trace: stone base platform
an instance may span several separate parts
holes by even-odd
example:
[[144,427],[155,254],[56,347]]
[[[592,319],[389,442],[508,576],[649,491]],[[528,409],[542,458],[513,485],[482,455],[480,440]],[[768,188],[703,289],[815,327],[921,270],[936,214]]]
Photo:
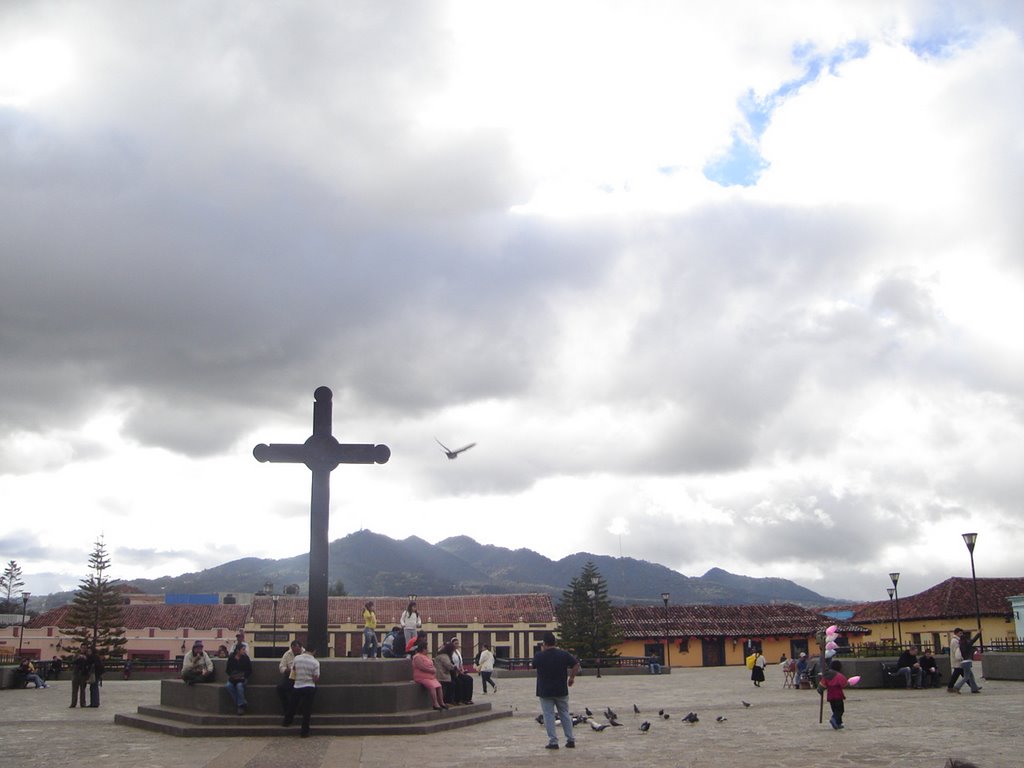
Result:
[[[433,710],[426,690],[411,680],[411,662],[407,659],[385,660],[321,659],[321,676],[314,703],[312,728],[321,735],[342,735],[423,734],[463,727],[510,715],[509,711],[493,712],[490,703],[455,706],[441,712]],[[161,680],[160,705],[139,706],[137,713],[115,715],[115,723],[181,736],[284,736],[298,733],[298,724],[285,728],[276,686],[279,680],[277,662],[272,660],[253,660],[254,672],[246,686],[247,712],[239,716],[226,688],[225,662],[217,659],[215,681],[188,685],[179,680]]]

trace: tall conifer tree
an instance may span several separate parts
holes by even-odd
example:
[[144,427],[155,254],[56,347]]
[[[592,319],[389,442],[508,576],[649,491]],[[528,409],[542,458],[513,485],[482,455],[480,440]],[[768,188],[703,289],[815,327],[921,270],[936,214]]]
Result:
[[15,596],[20,598],[20,590],[24,585],[21,568],[15,560],[10,560],[0,577],[0,595],[3,595],[3,604],[0,608],[0,613],[14,613],[21,611],[20,601],[13,600]]
[[64,634],[71,635],[75,644],[88,643],[104,658],[121,658],[126,641],[124,637],[123,600],[121,595],[113,589],[106,573],[110,566],[110,561],[102,538],[97,541],[89,559],[92,572],[82,581],[72,600],[61,629]]
[[613,657],[619,655],[615,646],[622,640],[614,625],[607,590],[607,584],[594,563],[588,561],[578,577],[574,577],[562,594],[562,599],[556,609],[556,617],[559,622],[560,645],[570,650],[579,657],[589,659]]

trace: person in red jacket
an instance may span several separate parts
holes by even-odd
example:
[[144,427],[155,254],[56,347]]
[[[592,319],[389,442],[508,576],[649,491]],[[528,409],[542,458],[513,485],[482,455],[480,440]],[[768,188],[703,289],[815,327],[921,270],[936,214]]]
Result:
[[841,672],[841,661],[835,660],[830,663],[831,674],[822,676],[818,684],[819,688],[823,690],[832,711],[832,715],[829,722],[833,729],[844,729],[843,719],[845,708],[844,704],[845,696],[843,689],[848,686],[848,680]]

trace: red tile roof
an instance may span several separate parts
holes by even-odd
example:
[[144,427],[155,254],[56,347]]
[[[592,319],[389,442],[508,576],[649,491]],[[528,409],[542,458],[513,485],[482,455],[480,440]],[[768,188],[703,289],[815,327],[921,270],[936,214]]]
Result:
[[[550,595],[537,593],[459,596],[429,596],[417,597],[417,607],[424,623],[447,624],[484,623],[488,624],[537,623],[551,623],[554,616],[554,608]],[[374,603],[379,626],[396,624],[409,602],[407,597],[371,597],[348,596],[329,598],[328,621],[329,625],[361,623],[364,604],[371,599]],[[307,597],[279,596],[276,615],[277,624],[305,623],[307,619]],[[253,598],[251,621],[265,625],[272,625],[274,616],[272,597],[258,596]]]
[[[953,577],[917,594],[899,598],[899,614],[901,620],[914,620],[971,617],[975,616],[975,607],[973,583],[971,578]],[[977,583],[979,612],[985,616],[1004,616],[1010,613],[1009,596],[1024,594],[1024,578],[978,578]],[[862,622],[889,622],[895,606],[888,599],[857,606],[851,620]]]
[[804,636],[811,635],[835,623],[840,632],[854,634],[866,632],[865,628],[846,622],[839,622],[799,606],[788,604],[766,605],[725,606],[711,605],[681,605],[665,607],[649,606],[630,606],[613,608],[614,621],[623,633],[624,638],[653,638],[664,637],[667,629],[669,635],[676,637],[714,637],[753,638],[769,636]]
[[[130,605],[122,607],[125,628],[134,630],[152,627],[165,630],[174,630],[185,627],[200,630],[209,630],[219,628],[236,629],[244,626],[248,617],[250,607],[246,605]],[[66,626],[65,618],[70,606],[66,605],[45,612],[32,619],[26,626],[32,628],[57,627]]]

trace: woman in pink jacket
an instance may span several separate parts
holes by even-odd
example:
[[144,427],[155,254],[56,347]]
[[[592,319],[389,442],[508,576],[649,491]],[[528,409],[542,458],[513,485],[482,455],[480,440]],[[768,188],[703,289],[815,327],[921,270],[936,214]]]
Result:
[[434,710],[448,709],[448,706],[444,703],[441,685],[438,680],[434,664],[427,651],[427,646],[425,642],[416,646],[412,660],[413,680],[424,687],[430,696]]

